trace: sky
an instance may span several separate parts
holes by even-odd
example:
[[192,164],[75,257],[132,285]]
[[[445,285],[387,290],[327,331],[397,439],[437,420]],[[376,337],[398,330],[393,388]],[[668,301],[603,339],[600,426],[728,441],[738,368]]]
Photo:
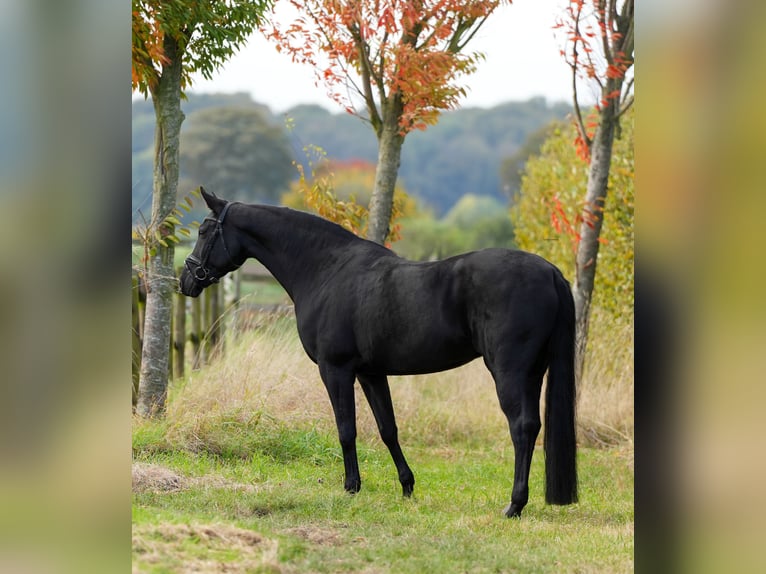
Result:
[[[561,14],[564,0],[516,0],[509,6],[504,4],[495,11],[468,45],[468,50],[483,52],[486,59],[479,63],[477,71],[462,80],[469,90],[460,107],[492,107],[505,102],[525,100],[539,95],[550,101],[571,102],[571,72],[559,53],[560,47],[552,28],[557,16]],[[231,59],[208,81],[200,75],[194,76],[191,93],[224,93],[247,92],[256,102],[266,104],[274,113],[281,113],[298,104],[318,104],[331,111],[342,111],[341,107],[330,99],[323,85],[316,86],[314,72],[310,66],[293,63],[288,55],[278,53],[274,45],[258,34],[254,34],[243,49]]]

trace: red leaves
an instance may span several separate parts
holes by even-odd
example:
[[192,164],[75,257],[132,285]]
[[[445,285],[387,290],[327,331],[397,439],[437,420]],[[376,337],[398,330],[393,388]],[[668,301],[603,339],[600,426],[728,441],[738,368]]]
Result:
[[[568,236],[571,242],[573,252],[576,253],[579,245],[582,239],[581,228],[583,224],[590,229],[595,229],[596,224],[599,223],[603,216],[603,207],[590,203],[586,203],[577,213],[573,218],[567,216],[566,209],[556,193],[551,199],[544,198],[544,201],[550,212],[550,221],[552,226],[556,233]],[[600,244],[608,244],[607,240],[599,235],[596,239]]]
[[569,235],[575,237],[579,241],[580,237],[568,218],[558,195],[554,195],[551,200],[545,200],[550,210],[550,214],[551,224],[557,233],[562,234],[562,229]]
[[[603,3],[592,0],[570,0],[562,15],[552,27],[563,40],[564,47],[561,51],[562,56],[578,76],[596,81],[602,89],[606,89],[606,79],[622,79],[632,65],[632,57],[627,57],[620,49],[624,35],[619,29],[615,7],[610,10],[605,10]],[[607,99],[603,93],[601,99]]]
[[[590,146],[597,123],[584,123],[578,99],[577,77],[586,80],[600,90],[594,107],[595,111],[612,121],[623,95],[622,88],[627,73],[633,65],[632,50],[632,8],[630,19],[621,18],[617,16],[622,9],[617,7],[617,3],[607,3],[593,0],[570,0],[564,11],[553,27],[563,39],[563,48],[559,52],[572,69],[575,112],[578,130],[574,143],[578,157],[590,163]],[[628,86],[632,87],[632,78]]]
[[590,147],[584,138],[582,134],[578,131],[577,135],[574,141],[576,152],[578,157],[587,163],[591,162],[590,161]]
[[590,163],[591,156],[590,151],[591,143],[595,132],[599,124],[598,113],[598,106],[596,106],[596,111],[589,114],[586,119],[583,125],[579,124],[575,121],[575,126],[577,130],[577,134],[574,141],[577,156],[586,163]]
[[623,77],[625,73],[625,70],[619,66],[613,64],[609,64],[606,69],[606,77],[614,79]]
[[389,34],[395,32],[396,28],[396,22],[393,8],[389,5],[384,7],[380,13],[380,17],[378,18],[377,27],[383,29]]

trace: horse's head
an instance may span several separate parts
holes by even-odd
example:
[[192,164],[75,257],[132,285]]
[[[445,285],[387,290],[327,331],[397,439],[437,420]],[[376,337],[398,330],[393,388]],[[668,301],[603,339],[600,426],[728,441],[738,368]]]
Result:
[[187,296],[196,297],[208,286],[219,281],[223,276],[236,269],[242,264],[243,260],[240,254],[241,250],[239,243],[231,229],[227,230],[224,225],[229,210],[234,204],[208,193],[200,187],[203,199],[212,212],[212,216],[206,217],[199,228],[197,241],[192,252],[186,259],[184,267],[180,277],[180,292]]

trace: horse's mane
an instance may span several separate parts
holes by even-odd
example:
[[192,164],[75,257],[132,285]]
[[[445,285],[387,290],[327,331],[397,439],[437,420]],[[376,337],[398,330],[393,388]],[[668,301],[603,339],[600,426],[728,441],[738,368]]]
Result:
[[310,229],[312,233],[316,234],[318,240],[322,239],[327,240],[335,244],[345,244],[359,242],[369,243],[385,249],[385,248],[358,236],[340,225],[314,214],[286,207],[276,206],[265,206],[261,205],[257,207],[263,208],[280,217],[289,220],[290,225],[297,226],[303,229]]

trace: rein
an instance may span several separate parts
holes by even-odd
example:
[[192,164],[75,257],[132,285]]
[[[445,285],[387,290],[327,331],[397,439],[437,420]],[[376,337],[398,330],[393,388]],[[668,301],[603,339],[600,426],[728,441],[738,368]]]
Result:
[[203,221],[214,221],[215,227],[212,239],[205,246],[200,259],[191,254],[185,259],[185,266],[197,282],[209,281],[211,283],[217,283],[221,278],[213,275],[207,267],[207,261],[218,236],[220,236],[222,245],[231,265],[235,265],[225,242],[222,225],[229,209],[235,202],[227,202],[217,218],[206,217]]

